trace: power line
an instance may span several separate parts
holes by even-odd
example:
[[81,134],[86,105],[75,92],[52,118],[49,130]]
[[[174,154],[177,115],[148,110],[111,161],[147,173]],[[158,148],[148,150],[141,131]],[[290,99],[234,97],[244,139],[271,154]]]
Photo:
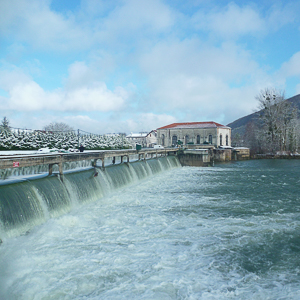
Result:
[[52,130],[36,129],[22,128],[18,128],[12,127],[10,126],[9,128],[14,130],[21,131],[37,132],[48,133],[72,133],[70,132],[77,133],[82,133],[80,132],[87,134],[100,136],[106,134],[98,134],[90,132],[85,131],[80,129],[74,130]]

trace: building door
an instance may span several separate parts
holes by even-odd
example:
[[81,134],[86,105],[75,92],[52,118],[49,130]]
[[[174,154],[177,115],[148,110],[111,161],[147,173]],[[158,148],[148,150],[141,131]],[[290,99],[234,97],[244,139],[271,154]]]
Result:
[[200,135],[197,135],[197,144],[200,144]]
[[209,144],[212,144],[212,135],[209,135]]

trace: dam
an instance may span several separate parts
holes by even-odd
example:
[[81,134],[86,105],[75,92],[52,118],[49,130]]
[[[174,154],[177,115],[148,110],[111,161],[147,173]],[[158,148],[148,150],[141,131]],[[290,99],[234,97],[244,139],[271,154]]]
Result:
[[[142,151],[138,153],[134,150],[121,151],[91,152],[75,154],[5,157],[0,160],[0,164],[2,168],[18,163],[18,169],[32,167],[34,173],[36,165],[45,164],[45,172],[49,165],[49,172],[28,176],[12,177],[15,179],[8,179],[0,181],[0,238],[3,242],[6,238],[23,234],[37,225],[44,223],[49,219],[60,216],[69,212],[75,207],[95,201],[124,186],[169,169],[181,166],[176,156],[170,155],[173,151],[159,149],[150,151]],[[62,163],[79,162],[84,159],[87,163],[85,168],[65,170]],[[112,158],[115,164],[116,157],[120,157],[117,164],[104,165],[108,158]],[[52,173],[53,164],[59,165],[58,172]],[[135,156],[136,160],[129,163],[129,156]],[[96,164],[98,159],[102,161],[100,166]],[[123,162],[123,156],[127,157],[127,162]]]
[[151,149],[136,150],[116,150],[90,151],[82,153],[60,153],[44,154],[22,155],[4,156],[0,157],[0,169],[16,168],[43,165],[49,165],[49,175],[51,175],[53,170],[53,166],[56,165],[58,166],[60,175],[63,175],[63,164],[73,162],[88,160],[93,160],[92,165],[96,166],[99,159],[102,163],[101,167],[105,168],[105,160],[109,158],[113,158],[114,162],[116,157],[120,157],[120,161],[122,164],[124,156],[129,163],[131,156],[138,156],[138,159],[145,159],[148,157],[154,157],[163,156],[167,155],[174,154],[179,150],[178,148],[160,149]]
[[[6,237],[17,236],[25,233],[35,226],[43,223],[50,219],[66,214],[79,205],[95,201],[107,195],[113,191],[121,187],[169,169],[182,166],[210,166],[211,162],[217,161],[221,155],[204,149],[192,150],[181,150],[177,148],[153,149],[131,150],[88,151],[83,153],[62,153],[0,156],[0,241]],[[218,150],[222,155],[224,161],[229,155],[225,155],[227,150]]]

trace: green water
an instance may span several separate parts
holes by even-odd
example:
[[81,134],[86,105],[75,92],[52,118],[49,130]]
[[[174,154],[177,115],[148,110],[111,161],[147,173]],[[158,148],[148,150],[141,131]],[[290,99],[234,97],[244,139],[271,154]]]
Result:
[[[5,238],[0,248],[0,298],[7,299],[183,299],[273,299],[300,299],[300,160],[263,160],[226,163],[207,168],[174,167],[168,169],[168,162],[164,160],[159,163],[154,161],[145,166],[142,161],[123,170],[121,166],[109,169],[95,183],[90,172],[69,175],[67,189],[70,203],[75,204],[75,209],[58,217],[53,217],[23,235],[13,238]],[[86,194],[95,197],[87,188],[75,189],[76,183],[80,186],[88,185],[101,192],[101,198],[88,203]],[[121,170],[126,178],[121,178]]]

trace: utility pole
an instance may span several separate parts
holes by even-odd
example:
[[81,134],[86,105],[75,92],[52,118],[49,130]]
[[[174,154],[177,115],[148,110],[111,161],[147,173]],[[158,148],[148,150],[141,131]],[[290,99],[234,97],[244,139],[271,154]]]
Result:
[[78,149],[80,146],[80,129],[78,129]]

